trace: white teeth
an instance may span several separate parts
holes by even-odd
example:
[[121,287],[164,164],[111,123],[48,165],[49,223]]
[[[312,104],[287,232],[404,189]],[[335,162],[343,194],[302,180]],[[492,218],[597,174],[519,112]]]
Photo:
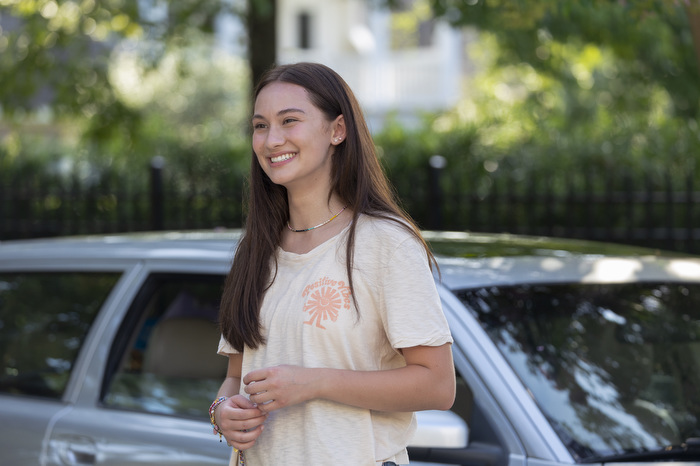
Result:
[[291,159],[296,154],[292,153],[286,153],[270,159],[272,163],[275,163],[285,161]]

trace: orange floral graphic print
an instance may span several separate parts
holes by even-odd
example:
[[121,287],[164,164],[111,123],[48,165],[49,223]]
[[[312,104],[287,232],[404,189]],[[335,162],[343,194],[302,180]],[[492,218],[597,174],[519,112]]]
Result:
[[321,323],[330,321],[334,323],[337,319],[341,310],[350,308],[350,294],[349,287],[342,281],[336,281],[324,276],[323,278],[307,286],[301,296],[307,298],[303,310],[305,313],[309,313],[309,319],[303,323],[309,325],[314,325],[318,328],[326,330],[326,327]]

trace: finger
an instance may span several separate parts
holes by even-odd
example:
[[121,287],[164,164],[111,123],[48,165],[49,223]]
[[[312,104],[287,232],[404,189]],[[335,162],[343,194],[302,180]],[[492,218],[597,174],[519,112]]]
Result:
[[264,391],[266,392],[260,392],[255,394],[251,394],[250,397],[251,401],[255,403],[257,408],[265,413],[264,405],[265,405],[273,401],[272,393]]
[[263,415],[264,413],[258,409],[257,403],[253,400],[241,395],[236,395],[236,399],[231,404],[232,409],[227,412],[227,418],[235,421],[255,418]]
[[244,389],[245,392],[250,395],[258,395],[266,392],[267,390],[267,384],[260,382],[256,383],[253,383],[245,386]]
[[238,431],[253,428],[261,424],[265,421],[265,414],[257,408],[249,409],[234,408],[220,413],[218,420],[218,425],[220,429],[226,432],[233,431]]
[[230,398],[233,405],[241,409],[252,409],[256,407],[254,402],[250,400],[246,397],[240,394]]
[[227,445],[229,446],[243,451],[248,449],[255,445],[255,440],[252,440],[254,441],[242,443],[234,441],[227,441]]
[[226,437],[227,443],[236,448],[243,450],[247,449],[254,445],[257,439],[261,434],[264,429],[264,425],[260,425],[255,428],[245,431],[237,431],[229,433]]
[[257,408],[267,416],[271,412],[284,407],[283,403],[277,400],[271,399],[257,405],[259,406]]
[[236,422],[236,430],[243,432],[251,432],[263,426],[267,418],[267,414],[261,414],[260,416],[242,421]]
[[235,416],[222,419],[218,426],[226,432],[233,432],[253,429],[264,423],[266,419],[266,414],[256,407],[255,409],[243,410],[239,409],[234,412]]
[[262,381],[266,379],[268,375],[266,369],[258,369],[248,373],[243,377],[242,382],[246,385],[253,383]]
[[258,409],[243,410],[239,409],[235,411],[235,418],[231,417],[223,419],[219,422],[219,428],[229,441],[242,441],[240,433],[244,431],[252,432],[266,421],[267,415]]

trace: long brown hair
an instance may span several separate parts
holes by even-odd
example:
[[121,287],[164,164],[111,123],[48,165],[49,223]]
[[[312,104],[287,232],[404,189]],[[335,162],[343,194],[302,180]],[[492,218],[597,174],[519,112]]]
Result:
[[[331,121],[342,114],[346,125],[346,139],[336,147],[332,157],[331,178],[331,190],[337,194],[353,213],[348,235],[346,267],[350,289],[353,289],[352,270],[356,224],[360,214],[388,219],[399,224],[410,232],[423,244],[431,266],[436,265],[435,260],[414,222],[399,206],[394,193],[377,158],[373,141],[360,107],[350,88],[337,73],[325,65],[313,63],[298,63],[271,68],[261,79],[254,92],[254,101],[264,87],[274,82],[284,82],[298,85],[306,89],[312,103]],[[289,217],[286,188],[273,183],[259,165],[256,156],[252,153],[247,217],[243,235],[238,245],[230,271],[226,279],[220,309],[220,319],[222,334],[237,351],[243,351],[244,347],[256,348],[265,342],[259,319],[259,313],[264,294],[274,281],[277,268],[276,252],[281,240],[282,232]]]

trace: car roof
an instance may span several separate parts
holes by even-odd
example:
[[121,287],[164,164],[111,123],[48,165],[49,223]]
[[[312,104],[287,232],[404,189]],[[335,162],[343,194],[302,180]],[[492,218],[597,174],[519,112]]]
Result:
[[505,234],[492,234],[461,232],[441,232],[425,231],[424,235],[437,257],[439,268],[437,275],[443,285],[453,290],[490,285],[508,285],[520,283],[615,283],[645,280],[687,280],[694,281],[700,279],[700,262],[687,255],[676,252],[612,243],[571,239]]
[[445,231],[424,231],[423,236],[436,254],[452,257],[459,257],[472,258],[522,256],[549,257],[559,257],[581,255],[662,256],[677,257],[686,255],[677,252],[606,242],[538,236],[518,235],[503,233],[480,233]]
[[441,283],[448,288],[453,290],[489,286],[503,286],[518,284],[565,283],[619,283],[642,282],[700,282],[700,259],[691,257],[631,256],[573,255],[560,257],[545,257],[531,256],[509,257],[473,258],[440,257],[438,263],[440,268],[438,276]]
[[[436,254],[439,266],[436,275],[444,287],[455,289],[501,284],[559,282],[616,282],[633,280],[684,279],[693,281],[700,280],[700,261],[675,253],[608,243],[503,234],[478,234],[462,232],[438,232],[424,231],[424,236]],[[130,261],[156,259],[179,260],[210,260],[230,263],[241,230],[214,230],[129,233],[5,241],[0,243],[0,260],[9,262],[36,259],[58,261],[66,259],[73,261],[83,259],[110,261]]]
[[0,242],[0,260],[16,260],[26,258],[60,259],[65,258],[75,259],[86,258],[102,260],[117,259],[123,260],[166,259],[180,260],[195,259],[218,259],[230,261],[233,256],[234,249],[240,236],[240,230],[213,230],[211,231],[186,231],[152,232],[61,237],[39,239],[15,240]]

